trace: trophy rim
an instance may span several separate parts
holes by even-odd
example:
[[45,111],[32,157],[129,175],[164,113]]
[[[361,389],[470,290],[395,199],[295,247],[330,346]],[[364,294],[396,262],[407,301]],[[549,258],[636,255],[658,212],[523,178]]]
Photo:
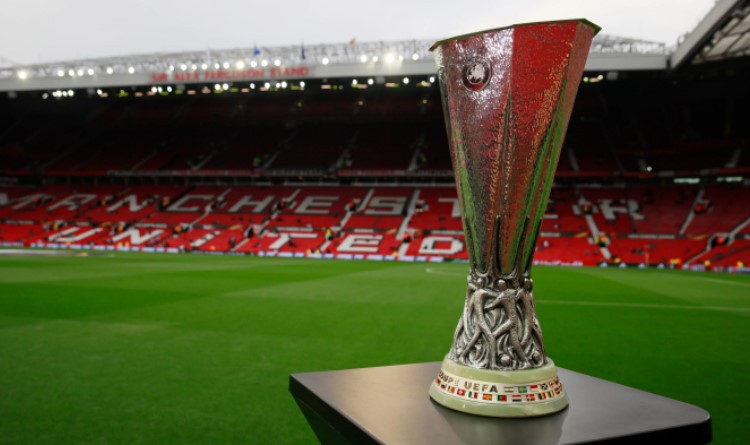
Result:
[[589,20],[584,18],[578,18],[574,19],[566,19],[547,21],[532,22],[513,24],[496,28],[488,29],[455,36],[439,40],[432,45],[429,49],[431,52],[446,43],[450,41],[462,40],[473,36],[481,34],[526,26],[563,23],[570,22],[578,22],[590,27],[594,30],[594,35],[596,35],[602,28]]

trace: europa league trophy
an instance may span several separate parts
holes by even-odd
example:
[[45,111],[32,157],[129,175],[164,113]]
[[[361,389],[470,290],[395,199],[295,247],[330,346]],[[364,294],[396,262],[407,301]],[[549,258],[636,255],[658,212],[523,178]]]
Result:
[[559,411],[567,406],[568,400],[552,360],[546,356],[541,329],[536,317],[530,268],[537,236],[550,192],[561,148],[591,42],[600,28],[584,19],[518,25],[458,37],[437,42],[431,49],[435,52],[450,147],[470,264],[464,311],[458,323],[450,350],[428,392],[436,402],[459,411],[494,417],[538,416]]

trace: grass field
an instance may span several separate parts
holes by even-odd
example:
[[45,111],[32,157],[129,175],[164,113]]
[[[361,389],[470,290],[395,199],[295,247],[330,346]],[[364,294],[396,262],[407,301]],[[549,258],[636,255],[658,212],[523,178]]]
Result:
[[[126,444],[315,443],[315,438],[287,390],[289,373],[441,360],[448,349],[463,303],[466,265],[292,260],[225,256],[118,254],[106,257],[0,257],[0,444]],[[670,271],[539,267],[534,270],[537,309],[549,354],[559,366],[699,405],[713,415],[715,444],[744,444],[750,442],[750,391],[747,381],[750,358],[750,277]]]

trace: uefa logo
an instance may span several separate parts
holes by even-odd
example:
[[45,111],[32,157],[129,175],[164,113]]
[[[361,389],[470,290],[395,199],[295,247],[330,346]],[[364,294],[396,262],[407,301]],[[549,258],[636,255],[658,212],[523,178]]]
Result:
[[478,91],[483,89],[489,82],[492,75],[491,65],[485,58],[480,57],[473,58],[465,64],[462,70],[462,77],[464,85],[469,89],[473,91]]

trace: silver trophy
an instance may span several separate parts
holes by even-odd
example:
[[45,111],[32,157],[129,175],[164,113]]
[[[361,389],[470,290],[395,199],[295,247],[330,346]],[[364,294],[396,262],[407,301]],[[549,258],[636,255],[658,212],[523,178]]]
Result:
[[452,346],[428,392],[436,402],[459,411],[495,417],[537,416],[559,411],[567,406],[568,400],[554,363],[545,353],[542,332],[535,312],[533,286],[530,271],[536,239],[549,196],[563,140],[592,39],[600,28],[585,19],[516,25],[439,41],[433,47],[437,64],[447,130],[470,264],[464,310],[455,332]]

